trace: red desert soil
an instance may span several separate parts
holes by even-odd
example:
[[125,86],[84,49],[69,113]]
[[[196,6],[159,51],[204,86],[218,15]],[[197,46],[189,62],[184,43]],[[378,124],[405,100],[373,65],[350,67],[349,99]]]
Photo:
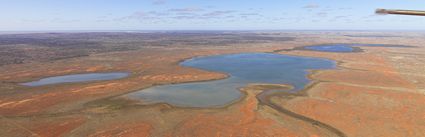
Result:
[[323,83],[325,84],[320,84],[309,90],[311,97],[303,98],[299,98],[291,101],[285,106],[298,113],[332,125],[350,136],[424,136],[422,129],[425,129],[425,121],[419,119],[425,118],[425,109],[422,107],[417,107],[417,105],[425,105],[425,96],[419,96],[414,93],[378,89],[376,88],[368,88],[330,83]]
[[[305,121],[286,115],[258,102],[255,96],[262,91],[251,89],[245,90],[246,97],[224,108],[180,108],[164,105],[140,106],[132,104],[120,104],[112,101],[93,106],[87,104],[116,97],[120,95],[155,85],[225,78],[223,74],[178,66],[178,62],[192,57],[199,56],[247,52],[269,52],[280,49],[288,49],[292,47],[328,43],[351,43],[355,42],[372,43],[391,43],[412,44],[421,48],[409,49],[366,48],[364,53],[335,53],[300,51],[285,51],[279,52],[284,54],[328,58],[340,62],[338,69],[333,70],[317,71],[310,77],[318,83],[305,90],[306,96],[292,98],[276,96],[272,101],[284,108],[329,125],[351,136],[425,136],[425,112],[425,91],[420,84],[425,82],[423,65],[418,60],[424,58],[423,37],[382,38],[378,40],[370,38],[347,37],[331,33],[307,34],[293,33],[303,38],[284,43],[248,44],[219,47],[214,46],[150,48],[135,51],[115,52],[49,62],[0,66],[0,136],[14,137],[35,135],[46,136],[262,136],[332,136],[332,134]],[[132,72],[130,77],[118,80],[56,85],[29,88],[15,84],[50,76],[79,73],[100,72],[112,72],[121,71]]]
[[0,130],[2,134],[6,135],[10,134],[14,136],[29,136],[48,137],[52,137],[63,136],[71,131],[76,128],[82,125],[86,120],[86,118],[81,116],[65,116],[67,117],[51,118],[53,117],[31,118],[19,118],[19,120],[14,120],[14,121],[3,118],[2,124],[7,125],[14,125],[12,126],[16,128],[12,128],[9,130]]
[[195,136],[213,137],[222,136],[238,136],[242,137],[249,136],[268,137],[279,136],[300,136],[300,135],[289,130],[274,120],[269,118],[265,118],[258,113],[257,114],[258,102],[254,95],[252,93],[247,96],[247,101],[235,111],[233,111],[230,113],[210,115],[212,114],[199,114],[185,121],[179,125],[176,129],[170,136],[192,137]]
[[[85,70],[92,65],[84,62],[92,62],[98,58],[102,58],[108,61],[109,56],[115,56],[114,59],[107,63],[100,62],[98,65],[115,65],[114,70],[119,71],[124,71],[133,72],[129,78],[119,80],[76,84],[68,84],[56,85],[53,87],[34,87],[36,88],[16,87],[22,90],[23,93],[0,97],[0,114],[5,115],[26,115],[38,113],[44,111],[50,107],[59,105],[58,103],[63,104],[77,100],[90,99],[94,97],[111,96],[109,95],[120,94],[130,91],[147,87],[156,84],[161,84],[181,82],[207,80],[221,78],[226,76],[218,73],[211,73],[196,69],[179,67],[176,62],[189,57],[210,53],[213,51],[205,52],[196,52],[198,53],[179,51],[165,51],[157,50],[155,51],[144,51],[147,53],[134,52],[109,55],[105,55],[98,57],[93,57],[82,60],[67,61],[61,62],[56,62],[52,64],[44,64],[51,66],[52,71],[48,71],[42,75],[59,75],[71,72],[78,73],[78,70]],[[32,66],[31,72],[25,69],[15,69],[16,72],[7,74],[1,78],[8,79],[7,75],[16,75],[13,79],[19,79],[27,77],[37,77],[45,71],[43,65],[38,66]],[[129,65],[122,65],[123,61],[134,62]],[[161,51],[164,54],[154,54]],[[77,67],[71,64],[79,64]],[[104,71],[114,71],[109,69]],[[53,71],[55,70],[62,70],[60,71]],[[143,81],[142,83],[137,81]]]
[[34,125],[30,125],[33,127],[30,127],[31,131],[32,131],[38,135],[44,137],[52,137],[63,136],[64,134],[69,132],[74,129],[78,127],[85,122],[85,118],[81,117],[76,117],[78,118],[74,118],[62,119],[51,122],[47,122],[43,121]]
[[152,129],[151,125],[142,123],[140,124],[121,124],[123,125],[117,124],[113,127],[109,128],[105,130],[102,129],[91,135],[89,136],[92,137],[149,137]]
[[290,100],[280,99],[277,103],[295,112],[331,125],[340,130],[349,136],[425,136],[425,132],[421,129],[425,129],[425,121],[420,119],[425,119],[425,107],[419,107],[425,105],[425,96],[417,92],[416,86],[401,76],[396,69],[394,69],[390,62],[380,56],[385,56],[385,54],[379,54],[374,50],[369,50],[370,53],[356,54],[354,53],[342,54],[301,51],[289,52],[288,54],[322,57],[342,61],[339,65],[342,66],[339,70],[332,70],[320,71],[310,77],[320,82],[307,90],[308,96],[304,97],[300,97]]

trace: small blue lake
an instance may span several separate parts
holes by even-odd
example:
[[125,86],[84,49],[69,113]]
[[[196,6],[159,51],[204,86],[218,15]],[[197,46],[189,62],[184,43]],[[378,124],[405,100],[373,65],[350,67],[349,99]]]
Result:
[[285,92],[295,92],[303,89],[311,81],[306,77],[309,73],[308,70],[321,69],[331,69],[335,67],[335,62],[330,60],[315,58],[292,56],[278,54],[264,53],[245,53],[243,54],[236,54],[200,57],[187,60],[181,63],[182,66],[197,68],[210,71],[227,73],[230,76],[226,79],[212,81],[177,84],[157,86],[131,93],[124,96],[132,99],[141,100],[144,104],[163,103],[168,103],[176,106],[191,107],[212,107],[225,105],[239,99],[242,95],[238,89],[252,83],[275,84],[288,84],[294,86],[294,88]]
[[317,51],[334,52],[353,52],[354,49],[353,49],[352,45],[340,44],[335,44],[333,45],[322,45],[312,46],[308,46],[304,47],[304,49]]
[[304,50],[309,50],[327,52],[354,52],[361,51],[361,49],[357,47],[411,47],[413,46],[396,45],[378,44],[325,44],[321,45],[307,46],[303,47]]
[[125,78],[125,77],[129,76],[129,73],[121,72],[117,72],[113,73],[96,73],[78,74],[68,75],[51,77],[45,78],[35,81],[24,83],[20,83],[21,85],[28,86],[39,86],[55,84],[66,83],[88,82],[91,81],[110,80]]

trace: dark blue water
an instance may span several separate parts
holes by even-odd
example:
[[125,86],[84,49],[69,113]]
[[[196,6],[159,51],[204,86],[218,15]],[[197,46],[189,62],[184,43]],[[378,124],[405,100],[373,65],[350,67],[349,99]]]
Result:
[[62,76],[58,76],[46,78],[31,82],[23,83],[21,83],[21,85],[30,86],[39,86],[55,84],[66,83],[86,82],[90,81],[109,80],[118,79],[126,77],[130,74],[122,72],[118,72],[116,73],[96,73],[80,74],[68,75]]
[[404,48],[408,47],[412,47],[413,46],[399,45],[398,45],[380,44],[326,44],[322,45],[318,45],[302,47],[307,50],[321,51],[324,52],[353,52],[356,50],[352,47],[404,47]]
[[304,49],[317,51],[334,52],[353,52],[354,49],[353,49],[352,45],[342,44],[333,44],[331,45],[322,45],[312,46],[308,46],[304,47]]
[[225,105],[234,101],[240,98],[241,94],[238,88],[243,87],[251,83],[280,84],[289,84],[295,87],[287,92],[294,92],[303,89],[310,81],[306,76],[309,72],[306,70],[317,69],[330,69],[335,67],[335,62],[329,60],[285,55],[264,53],[246,53],[244,54],[239,54],[212,56],[195,58],[182,62],[180,65],[218,72],[223,72],[231,76],[227,79],[211,81],[180,84],[158,86],[142,90],[125,95],[127,97],[134,99],[139,99],[146,104],[149,104],[163,102],[177,106],[192,107],[208,107]]

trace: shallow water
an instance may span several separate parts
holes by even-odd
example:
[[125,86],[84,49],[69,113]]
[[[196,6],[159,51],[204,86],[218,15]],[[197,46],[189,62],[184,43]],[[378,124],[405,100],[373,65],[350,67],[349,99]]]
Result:
[[355,52],[360,50],[359,48],[355,49],[354,47],[406,47],[411,47],[413,46],[398,45],[380,44],[325,44],[323,45],[319,45],[309,46],[303,47],[304,49],[309,50],[327,52]]
[[195,58],[181,62],[182,66],[192,67],[217,72],[223,72],[231,76],[227,79],[211,81],[180,84],[157,86],[131,93],[124,96],[133,99],[139,99],[146,104],[165,102],[176,106],[193,107],[205,107],[222,106],[237,100],[242,95],[238,89],[252,83],[285,84],[290,84],[295,88],[286,92],[294,92],[302,89],[311,81],[305,76],[308,74],[307,70],[314,69],[330,69],[335,67],[335,62],[329,60],[285,55],[264,53],[245,53],[243,54],[221,55]]
[[333,44],[331,45],[322,45],[312,46],[308,46],[304,47],[304,49],[318,51],[335,52],[353,52],[354,50],[352,46],[353,45],[337,44]]
[[126,77],[130,74],[122,72],[121,72],[117,72],[113,73],[97,73],[77,74],[69,75],[50,77],[31,82],[23,83],[21,83],[21,85],[30,86],[39,86],[55,84],[66,83],[86,82],[90,81],[109,80],[118,79]]

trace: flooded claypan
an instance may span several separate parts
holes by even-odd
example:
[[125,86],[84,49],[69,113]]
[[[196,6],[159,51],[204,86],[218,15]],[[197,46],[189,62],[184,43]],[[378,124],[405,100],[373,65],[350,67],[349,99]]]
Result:
[[127,77],[129,74],[130,73],[120,72],[115,72],[113,73],[94,73],[80,74],[76,74],[60,76],[51,77],[45,78],[35,81],[24,83],[20,83],[21,85],[28,86],[39,86],[56,84],[65,83],[70,83],[85,82],[94,81],[107,80],[111,80],[123,78]]
[[322,45],[312,46],[308,46],[304,47],[304,49],[309,50],[319,51],[328,52],[353,52],[354,50],[352,46],[351,45],[341,44],[334,44],[330,45]]
[[304,88],[310,81],[306,76],[309,72],[306,70],[315,69],[330,69],[336,67],[333,61],[323,59],[302,57],[263,53],[245,53],[243,54],[221,55],[195,58],[182,62],[181,65],[188,67],[192,67],[210,71],[227,73],[230,77],[226,79],[220,80],[169,85],[157,86],[128,94],[125,97],[138,100],[146,104],[159,103],[159,102],[168,103],[176,106],[191,107],[209,107],[225,105],[234,101],[241,97],[241,92],[237,89],[251,83],[284,84],[289,84],[295,87],[290,92],[297,91]]
[[324,44],[322,45],[306,46],[302,49],[309,50],[325,52],[357,52],[361,49],[354,47],[403,47],[403,48],[407,47],[411,47],[412,46],[398,45],[379,44]]

